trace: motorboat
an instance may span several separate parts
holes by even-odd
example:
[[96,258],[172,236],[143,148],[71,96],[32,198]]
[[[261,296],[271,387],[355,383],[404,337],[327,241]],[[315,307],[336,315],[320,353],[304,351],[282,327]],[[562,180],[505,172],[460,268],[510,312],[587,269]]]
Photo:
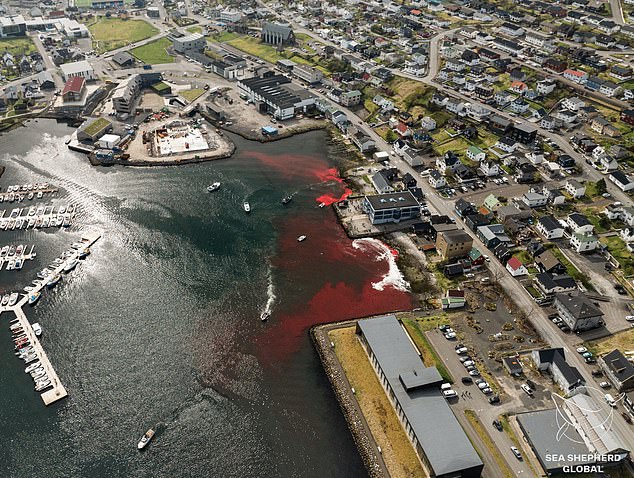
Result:
[[63,272],[67,273],[71,271],[75,268],[78,263],[78,260],[75,259],[65,265],[63,269]]
[[35,386],[35,391],[39,392],[44,390],[52,386],[52,385],[49,379],[47,381],[40,383]]
[[11,246],[5,245],[0,251],[0,257],[4,257],[8,254],[9,248]]
[[17,270],[21,270],[24,264],[24,263],[23,259],[20,258],[15,260],[14,268]]
[[42,191],[38,191],[37,195],[37,199],[42,199],[43,195]]
[[81,260],[90,254],[90,250],[88,247],[84,247],[86,248],[80,250],[78,256]]
[[40,336],[42,333],[42,328],[40,324],[38,323],[33,323],[32,326],[32,328],[36,336]]
[[34,198],[34,194],[33,192],[29,192],[28,197],[27,195],[28,200],[32,200]]
[[45,216],[42,223],[41,227],[44,228],[45,228],[49,227],[50,223],[50,219],[52,219],[48,216]]
[[146,447],[155,434],[155,429],[151,428],[142,436],[137,445],[138,449],[140,450]]
[[298,235],[297,241],[300,242],[304,242],[302,241],[306,240],[307,236],[305,235],[300,235],[299,237]]
[[250,213],[251,209],[250,205],[246,200],[243,204],[243,208],[246,213]]
[[212,192],[217,190],[220,188],[221,184],[220,182],[214,182],[213,184],[207,187],[207,191],[210,192]]
[[24,358],[24,362],[28,364],[36,360],[38,360],[38,356],[36,354],[32,354]]
[[9,306],[12,306],[16,304],[19,297],[19,295],[17,292],[13,292],[10,296],[8,303]]
[[41,363],[39,361],[34,363],[33,363],[26,367],[25,369],[25,373],[29,373],[38,368],[41,367]]
[[3,296],[2,295],[2,300],[0,301],[0,305],[5,306],[8,304],[10,296],[11,295],[7,294]]
[[28,296],[28,303],[29,305],[33,305],[39,300],[41,296],[41,292],[38,291],[33,293]]
[[36,211],[36,207],[35,206],[31,206],[28,211],[28,216],[32,216],[35,215]]
[[66,207],[64,206],[60,206],[58,212],[58,214],[64,214],[66,211]]
[[11,256],[15,255],[16,247],[13,245],[11,245],[9,249],[8,255]]
[[18,245],[15,252],[17,256],[18,255],[22,255],[24,248],[24,246],[22,245]]
[[285,205],[291,202],[293,198],[293,196],[291,195],[289,195],[282,198],[281,203]]
[[261,313],[260,316],[261,321],[266,321],[270,316],[271,315],[270,312],[266,311],[265,311]]
[[49,289],[54,287],[61,279],[62,278],[61,274],[56,274],[50,278],[46,284],[46,285]]
[[326,205],[327,204],[323,202],[322,201],[319,205],[320,208],[324,208]]
[[64,221],[64,217],[62,216],[57,216],[56,221],[56,225],[57,227],[61,227],[62,226]]
[[46,374],[46,373],[43,369],[41,370],[36,370],[35,372],[31,372],[31,375],[34,380],[37,380],[42,378],[47,375]]

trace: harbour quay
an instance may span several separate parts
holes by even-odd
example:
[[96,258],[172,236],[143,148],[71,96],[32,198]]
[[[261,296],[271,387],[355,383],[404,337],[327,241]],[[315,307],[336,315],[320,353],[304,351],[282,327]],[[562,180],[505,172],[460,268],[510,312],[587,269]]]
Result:
[[29,321],[24,310],[24,305],[32,305],[39,300],[44,288],[53,286],[58,283],[62,273],[67,273],[71,271],[79,264],[79,260],[89,254],[89,248],[101,237],[101,233],[88,233],[83,236],[80,241],[73,244],[70,250],[63,253],[59,258],[54,261],[51,269],[45,268],[46,274],[38,273],[38,280],[33,281],[33,285],[25,288],[26,294],[22,295],[16,302],[19,293],[15,292],[12,295],[13,300],[7,302],[3,299],[0,308],[0,318],[12,312],[16,318],[10,320],[16,346],[16,354],[28,364],[34,363],[41,372],[38,374],[40,381],[36,383],[36,391],[42,391],[41,398],[45,405],[49,405],[66,397],[68,393],[57,374],[47,355],[33,326]]

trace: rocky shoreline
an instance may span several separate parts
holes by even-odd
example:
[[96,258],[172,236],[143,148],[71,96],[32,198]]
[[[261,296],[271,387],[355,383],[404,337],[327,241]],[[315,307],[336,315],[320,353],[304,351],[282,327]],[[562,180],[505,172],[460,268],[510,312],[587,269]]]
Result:
[[358,450],[370,478],[389,478],[384,462],[378,453],[376,445],[368,429],[364,419],[361,415],[356,405],[356,400],[353,396],[350,384],[342,371],[337,358],[331,346],[328,336],[329,329],[352,326],[357,320],[316,326],[310,328],[310,336],[319,356],[325,372],[331,384]]

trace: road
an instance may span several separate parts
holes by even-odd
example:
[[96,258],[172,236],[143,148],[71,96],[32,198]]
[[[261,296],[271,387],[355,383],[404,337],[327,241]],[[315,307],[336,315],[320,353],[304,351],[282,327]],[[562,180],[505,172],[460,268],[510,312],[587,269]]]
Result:
[[613,21],[617,24],[622,26],[628,23],[625,21],[622,7],[621,0],[610,0],[610,6],[612,14]]

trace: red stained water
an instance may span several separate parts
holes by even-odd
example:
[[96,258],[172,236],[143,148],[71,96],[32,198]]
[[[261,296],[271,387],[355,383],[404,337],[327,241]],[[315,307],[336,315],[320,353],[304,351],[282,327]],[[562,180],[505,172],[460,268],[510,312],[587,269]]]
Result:
[[[273,261],[274,268],[282,272],[287,286],[291,288],[290,293],[304,294],[306,298],[295,304],[285,304],[283,293],[277,293],[278,301],[262,335],[257,340],[258,356],[263,363],[271,365],[286,359],[300,348],[310,326],[399,310],[412,309],[412,298],[410,294],[390,287],[380,291],[374,289],[371,283],[379,281],[388,270],[387,261],[377,262],[375,254],[353,248],[351,239],[347,238],[330,210],[325,210],[318,217],[290,216],[283,219],[283,223],[279,225],[280,233],[279,251]],[[296,238],[302,234],[308,235],[306,241],[299,243]]]

